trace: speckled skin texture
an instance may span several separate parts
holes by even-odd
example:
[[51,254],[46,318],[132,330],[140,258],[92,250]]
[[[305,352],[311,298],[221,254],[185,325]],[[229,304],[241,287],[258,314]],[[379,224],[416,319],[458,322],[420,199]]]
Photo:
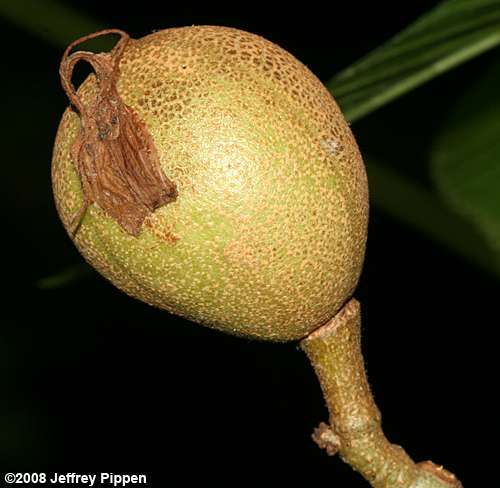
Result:
[[[202,26],[163,30],[129,42],[120,65],[119,92],[125,103],[135,110],[148,127],[156,145],[164,173],[177,185],[178,198],[149,216],[139,237],[132,237],[95,204],[91,204],[73,241],[87,261],[121,290],[152,305],[229,333],[279,341],[300,339],[332,317],[355,290],[363,262],[367,228],[368,200],[366,174],[356,142],[336,103],[317,78],[300,62],[276,45],[256,35],[229,28]],[[81,126],[78,114],[68,108],[63,115],[55,143],[52,171],[55,200],[60,217],[66,229],[84,201],[80,182],[69,150]],[[95,76],[90,76],[78,91],[83,101],[89,101],[96,91]]]

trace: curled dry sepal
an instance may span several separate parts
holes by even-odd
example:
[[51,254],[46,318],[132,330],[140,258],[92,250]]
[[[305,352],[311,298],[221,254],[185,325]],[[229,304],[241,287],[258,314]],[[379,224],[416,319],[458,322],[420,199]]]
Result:
[[[118,222],[124,230],[136,237],[141,231],[144,220],[158,208],[176,199],[177,193],[175,184],[166,177],[160,166],[159,159],[153,140],[146,126],[134,110],[123,102],[117,90],[117,84],[119,76],[119,63],[129,38],[128,34],[119,30],[111,29],[83,37],[70,44],[64,54],[60,67],[60,73],[63,87],[72,104],[80,113],[81,129],[71,148],[71,156],[79,175],[84,195],[84,202],[74,218],[72,224],[73,232],[76,232],[85,212],[90,204],[97,203],[104,211]],[[97,79],[99,92],[88,106],[83,105],[71,81],[74,66],[81,60],[87,61],[92,67]],[[71,50],[77,45],[87,40],[108,33],[120,34],[121,38],[110,53],[96,53],[80,51],[70,55]]]

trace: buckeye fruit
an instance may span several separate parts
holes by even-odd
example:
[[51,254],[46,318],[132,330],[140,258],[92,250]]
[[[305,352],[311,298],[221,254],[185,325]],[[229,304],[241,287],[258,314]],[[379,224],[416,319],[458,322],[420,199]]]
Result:
[[[102,31],[72,43],[65,52],[60,69],[63,86],[71,102],[60,123],[53,152],[52,175],[56,206],[63,224],[83,257],[106,278],[126,293],[152,305],[225,332],[252,337],[280,341],[300,339],[333,317],[355,290],[362,266],[367,232],[368,198],[366,174],[357,144],[336,102],[317,78],[291,54],[259,36],[231,28],[209,26],[164,29],[136,40],[119,30]],[[85,39],[111,33],[121,36],[114,49],[106,54],[71,50]],[[76,92],[71,80],[73,68],[80,60],[90,63],[93,71]]]

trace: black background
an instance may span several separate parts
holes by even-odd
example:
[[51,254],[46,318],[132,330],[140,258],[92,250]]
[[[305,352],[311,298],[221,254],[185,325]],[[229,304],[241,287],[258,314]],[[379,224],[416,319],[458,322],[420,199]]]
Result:
[[[314,373],[297,345],[252,342],[211,331],[128,298],[95,274],[61,290],[43,291],[34,286],[37,279],[81,260],[57,219],[50,189],[50,157],[57,124],[67,102],[58,82],[58,65],[62,51],[0,18],[2,122],[2,259],[3,303],[0,312],[0,468],[4,471],[148,473],[150,486],[182,486],[192,483],[240,484],[251,479],[263,486],[301,482],[311,486],[367,487],[367,483],[337,458],[329,458],[309,438],[314,427],[328,416]],[[498,424],[493,414],[495,343],[492,335],[498,323],[493,312],[499,283],[490,275],[372,207],[366,264],[356,295],[363,307],[363,346],[369,378],[390,441],[403,445],[415,460],[431,459],[455,472],[467,486],[478,486],[479,479],[488,475],[482,445]],[[209,2],[200,5],[144,0],[130,4],[120,2],[66,1],[111,27],[123,28],[136,38],[157,29],[194,24],[229,25],[260,34],[288,49],[324,81],[405,27],[436,2],[343,2],[283,4],[232,3],[224,6]],[[453,100],[493,54],[488,54],[440,78],[352,126],[361,147],[422,185],[430,185],[425,156],[432,138]]]

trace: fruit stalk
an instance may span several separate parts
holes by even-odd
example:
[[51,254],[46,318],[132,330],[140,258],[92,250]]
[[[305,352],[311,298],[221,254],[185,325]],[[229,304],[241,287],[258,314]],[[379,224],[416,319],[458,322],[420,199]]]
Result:
[[360,340],[360,304],[352,298],[334,318],[301,341],[301,346],[308,356],[319,379],[328,408],[330,425],[322,424],[315,431],[312,438],[331,455],[338,452],[343,460],[349,464],[365,478],[375,488],[461,488],[462,484],[453,474],[429,461],[415,463],[401,447],[390,443],[386,438],[381,427],[381,416],[372,396],[365,372]]

